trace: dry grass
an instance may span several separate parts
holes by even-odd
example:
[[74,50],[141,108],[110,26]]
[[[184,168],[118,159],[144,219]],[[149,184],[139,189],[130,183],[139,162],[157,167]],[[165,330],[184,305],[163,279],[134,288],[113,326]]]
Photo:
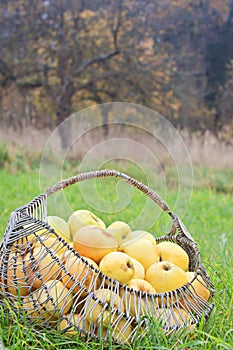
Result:
[[[135,131],[133,127],[123,127],[115,124],[114,127],[110,127],[108,136],[103,136],[103,130],[101,127],[93,129],[89,132],[85,132],[85,126],[76,131],[77,137],[73,134],[72,138],[76,141],[70,146],[66,156],[67,158],[80,161],[89,157],[93,163],[103,162],[110,159],[115,159],[120,157],[130,161],[149,164],[157,170],[174,165],[177,159],[183,160],[185,152],[182,141],[178,138],[174,139],[166,135],[162,143],[158,138],[143,130],[139,130]],[[233,167],[233,145],[219,140],[211,133],[207,131],[204,135],[190,134],[181,131],[180,135],[186,146],[193,165],[204,166],[221,169]],[[25,128],[24,130],[18,131],[0,129],[0,138],[1,142],[6,143],[11,150],[14,150],[21,146],[31,151],[42,152],[48,148],[48,142],[52,141],[49,145],[55,153],[62,152],[60,142],[59,135],[53,134],[51,130],[36,130],[32,128]]]

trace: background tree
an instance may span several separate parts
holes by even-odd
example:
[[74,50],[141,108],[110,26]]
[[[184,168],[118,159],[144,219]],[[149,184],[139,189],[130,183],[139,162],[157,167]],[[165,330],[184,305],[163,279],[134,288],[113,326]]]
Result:
[[[226,83],[227,66],[233,57],[233,51],[231,42],[232,30],[233,2],[228,0],[178,0],[174,1],[130,0],[123,1],[105,0],[101,1],[67,0],[29,0],[2,0],[0,6],[0,74],[1,120],[9,119],[21,128],[28,122],[38,127],[58,125],[72,113],[92,104],[114,101],[124,101],[142,104],[151,107],[167,117],[175,126],[197,130],[213,129],[216,133],[224,122],[229,124],[231,120],[229,114],[224,115],[224,109],[218,110],[218,101]],[[107,111],[102,120],[106,124],[110,115]],[[65,147],[68,138],[65,133],[61,138]],[[105,126],[104,133],[108,131]]]

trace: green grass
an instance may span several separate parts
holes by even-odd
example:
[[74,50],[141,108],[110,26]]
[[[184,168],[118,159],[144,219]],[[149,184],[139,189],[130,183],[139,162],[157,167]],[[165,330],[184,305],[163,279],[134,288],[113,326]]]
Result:
[[[83,342],[78,335],[70,337],[48,329],[39,330],[19,322],[18,317],[8,308],[0,308],[0,337],[7,349],[105,349],[170,349],[175,350],[188,349],[233,349],[233,321],[232,251],[233,246],[232,241],[233,211],[231,170],[222,172],[198,168],[194,173],[196,179],[190,203],[183,218],[184,223],[199,246],[203,262],[215,286],[216,291],[214,298],[215,307],[207,323],[201,324],[192,332],[188,334],[176,334],[167,338],[152,322],[150,331],[145,339],[130,346],[118,346],[111,343],[105,345],[92,340],[88,342]],[[93,181],[81,187],[81,194],[77,185],[70,186],[62,193],[55,194],[48,199],[48,214],[61,215],[66,219],[71,211],[77,208],[89,208],[98,215],[108,224],[117,219],[131,223],[133,228],[148,228],[158,236],[167,232],[168,226],[167,216],[161,213],[153,202],[148,203],[144,195],[137,191],[129,191],[128,186],[121,182],[116,186],[116,179]],[[10,215],[13,210],[25,204],[40,193],[38,171],[24,171],[20,170],[12,173],[8,170],[1,169],[0,174],[0,237],[4,232]],[[144,182],[149,181],[150,185],[162,195],[173,209],[175,205],[178,190],[172,181],[167,183],[167,193],[159,181],[159,176],[148,178],[141,172],[134,173],[133,169],[127,169],[132,174]],[[146,212],[141,220],[136,219],[146,206]],[[118,211],[114,212],[111,206],[114,201]],[[67,168],[66,176],[72,174],[72,168]],[[168,174],[171,178],[172,171]]]

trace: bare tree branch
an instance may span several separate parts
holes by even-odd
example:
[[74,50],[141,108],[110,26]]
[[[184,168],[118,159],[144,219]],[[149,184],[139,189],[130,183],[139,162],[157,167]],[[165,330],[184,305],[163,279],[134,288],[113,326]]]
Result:
[[116,78],[120,76],[124,75],[124,77],[133,73],[135,71],[133,70],[129,70],[126,72],[122,70],[118,70],[118,71],[107,73],[89,80],[88,82],[79,86],[74,90],[77,91],[84,89],[88,89],[95,83],[104,80],[112,78]]
[[118,49],[110,53],[97,57],[95,57],[90,60],[85,62],[75,71],[74,76],[76,76],[80,74],[84,71],[90,66],[94,64],[94,63],[103,62],[110,59],[111,58],[119,54],[120,52],[120,50]]
[[26,89],[32,89],[37,88],[43,86],[43,82],[38,80],[38,81],[27,82],[21,81],[17,81],[16,79],[16,84],[19,88]]

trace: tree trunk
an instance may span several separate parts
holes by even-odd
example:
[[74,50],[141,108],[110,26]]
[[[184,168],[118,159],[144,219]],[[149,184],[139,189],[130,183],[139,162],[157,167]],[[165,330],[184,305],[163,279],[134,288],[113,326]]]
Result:
[[106,139],[109,133],[109,113],[111,109],[111,104],[104,104],[102,110],[102,116],[103,128],[102,126],[103,130],[103,135]]
[[66,151],[70,148],[71,144],[70,143],[71,135],[71,131],[70,126],[69,119],[67,114],[63,114],[59,111],[56,112],[57,118],[58,131],[61,139],[61,146],[62,150],[66,150]]
[[57,121],[57,126],[60,128],[58,129],[60,136],[61,140],[61,144],[62,150],[66,150],[66,151],[70,148],[71,144],[71,129],[70,122],[69,118],[71,114],[71,110],[73,91],[73,87],[71,83],[60,97],[58,100],[56,111]]

